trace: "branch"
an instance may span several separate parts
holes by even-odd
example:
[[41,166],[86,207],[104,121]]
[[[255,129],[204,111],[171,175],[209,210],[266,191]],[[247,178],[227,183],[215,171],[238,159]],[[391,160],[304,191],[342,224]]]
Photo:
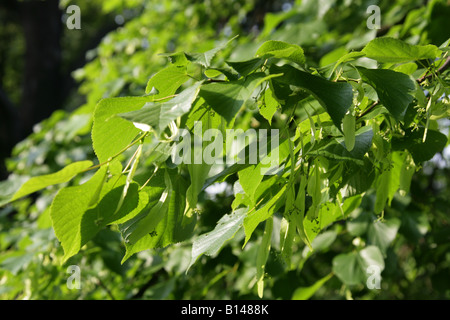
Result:
[[[436,73],[441,73],[443,72],[450,67],[450,57],[447,57],[447,58],[444,64],[438,69]],[[432,72],[431,74],[426,74],[418,79],[417,80],[418,83],[421,84],[426,80],[432,77],[433,76]]]
[[361,118],[373,110],[375,106],[379,104],[379,100],[375,102],[369,107],[361,114],[355,119],[357,120]]
[[[375,106],[379,105],[379,101],[376,101],[361,114],[356,118],[359,119],[361,118],[373,110]],[[448,57],[443,65],[438,69],[436,73],[441,73],[448,69],[450,66],[450,57]],[[434,75],[432,74],[427,74],[416,80],[419,84],[421,84],[426,80],[432,77]]]

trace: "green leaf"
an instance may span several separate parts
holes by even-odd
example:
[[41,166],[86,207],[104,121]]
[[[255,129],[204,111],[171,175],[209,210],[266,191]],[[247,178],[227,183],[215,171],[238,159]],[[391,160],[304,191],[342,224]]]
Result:
[[423,142],[424,129],[425,128],[421,127],[417,130],[413,131],[408,129],[403,137],[394,137],[392,140],[392,146],[393,150],[408,150],[411,154],[413,158],[416,165],[429,160],[438,152],[442,151],[446,146],[448,141],[446,136],[440,132],[435,130],[428,130],[427,135],[425,142]]
[[264,285],[265,267],[270,251],[272,234],[273,226],[273,217],[270,218],[265,221],[265,227],[263,235],[262,240],[259,246],[256,261],[256,268],[257,272],[256,277],[257,281],[256,285],[257,285],[258,296],[261,298],[263,297]]
[[430,230],[430,226],[426,212],[416,211],[412,211],[408,210],[402,213],[401,220],[401,226],[399,232],[404,235],[409,239],[417,243],[417,241],[425,235]]
[[388,200],[389,196],[389,187],[390,183],[391,173],[389,169],[383,169],[383,171],[379,176],[376,182],[376,197],[374,207],[374,212],[377,214],[381,213],[384,209]]
[[198,238],[194,240],[189,268],[195,263],[199,256],[203,254],[211,256],[216,254],[221,249],[225,242],[232,238],[241,227],[245,216],[247,212],[247,208],[241,208],[228,215],[224,215],[218,222],[215,228],[210,232],[200,235]]
[[274,77],[278,75],[272,75],[268,76],[264,73],[259,72],[250,75],[243,79],[220,83],[213,83],[202,86],[200,94],[211,107],[219,114],[227,120],[227,122],[231,122],[244,104],[250,98],[254,91],[262,82]]
[[393,218],[384,221],[376,220],[369,225],[368,234],[368,244],[370,244],[378,247],[383,254],[386,255],[387,250],[389,246],[397,236],[397,232],[400,226],[400,220]]
[[292,297],[292,300],[307,300],[313,296],[328,280],[332,278],[333,274],[332,272],[324,277],[315,282],[314,284],[308,287],[301,287],[295,290]]
[[269,57],[279,58],[279,59],[283,58],[289,60],[298,64],[299,65],[303,65],[305,62],[305,58],[304,53],[302,48],[297,45],[284,42],[283,41],[269,40],[262,44],[254,56],[266,58]]
[[236,36],[224,43],[212,49],[202,53],[186,53],[186,58],[190,61],[194,63],[198,63],[207,68],[210,66],[212,60],[216,54],[230,44],[233,40],[237,38],[239,36]]
[[358,259],[358,252],[352,252],[347,254],[340,254],[333,259],[333,271],[340,280],[347,285],[356,285],[362,282],[364,277],[364,273],[361,270]]
[[286,183],[281,189],[264,204],[261,208],[254,210],[246,216],[244,220],[245,240],[244,246],[248,241],[256,228],[259,224],[264,221],[270,217],[282,206],[286,189]]
[[252,165],[238,172],[239,181],[243,189],[251,201],[251,203],[255,204],[255,192],[257,188],[262,180],[263,176],[261,172],[261,165],[260,164],[256,165]]
[[362,51],[367,57],[384,63],[401,63],[426,59],[434,59],[440,56],[443,52],[433,45],[412,45],[400,40],[388,37],[383,37],[374,39],[367,44]]
[[1,207],[9,203],[14,195],[22,186],[25,182],[29,180],[28,177],[24,176],[18,176],[14,174],[11,174],[8,179],[9,180],[1,181],[0,184],[0,207]]
[[259,58],[254,58],[249,60],[243,61],[226,61],[226,63],[230,66],[242,76],[246,76],[253,71],[259,68],[263,65],[264,61],[263,59]]
[[351,114],[347,114],[344,116],[343,123],[343,131],[345,144],[347,151],[351,152],[353,149],[355,145],[355,115]]
[[65,262],[69,258],[77,253],[85,242],[81,240],[91,237],[89,228],[81,228],[84,213],[89,209],[96,190],[105,182],[104,179],[107,171],[107,167],[101,167],[90,180],[81,185],[62,188],[57,194],[54,199],[51,206],[50,213],[56,237],[61,243],[64,250],[64,254],[63,261]]
[[70,180],[75,176],[88,168],[94,164],[91,161],[87,160],[85,161],[81,161],[70,164],[64,168],[54,173],[35,177],[33,177],[22,185],[22,186],[14,195],[11,200],[12,201],[20,198],[37,191],[45,188],[49,186],[66,182]]
[[196,98],[200,88],[201,82],[199,82],[183,91],[174,98],[166,102],[157,103],[155,102],[147,102],[141,109],[119,114],[120,117],[134,123],[145,124],[151,126],[160,135],[171,122],[175,120],[179,117],[190,111],[192,105]]
[[337,67],[343,63],[347,62],[352,61],[359,58],[364,56],[364,54],[360,52],[349,52],[338,59],[333,68],[330,74],[333,74]]
[[312,170],[309,175],[307,186],[307,190],[308,194],[312,199],[312,203],[308,211],[307,215],[310,220],[315,219],[317,216],[320,205],[322,198],[322,194],[323,182],[321,178],[321,175],[319,161],[317,158],[314,162],[314,166]]
[[409,105],[413,100],[412,92],[415,90],[415,85],[408,75],[391,70],[381,69],[368,69],[361,67],[357,67],[364,81],[373,87],[377,93],[380,101],[397,120],[402,120]]
[[345,284],[351,286],[366,283],[368,277],[367,270],[369,266],[377,266],[381,272],[384,268],[384,260],[382,254],[378,248],[374,246],[369,246],[357,252],[353,252],[336,256],[333,260],[333,273]]
[[[151,186],[145,188],[149,195],[150,200],[148,208],[140,214],[120,227],[123,237],[127,239],[134,229],[141,224],[144,226],[139,227],[150,231],[134,243],[126,242],[126,253],[122,260],[122,264],[135,253],[148,249],[165,247],[171,244],[186,240],[192,233],[196,220],[196,214],[189,217],[183,214],[185,211],[187,183],[184,178],[175,173],[169,172],[170,182],[164,171],[164,174],[156,175],[149,184]],[[151,217],[158,220],[157,225],[150,217],[145,220],[143,219],[149,216],[149,210],[158,204],[163,191],[168,183],[171,187],[164,205],[168,207],[163,209],[164,213],[161,218],[159,212],[153,212]],[[150,224],[153,229],[149,228]],[[163,175],[167,177],[162,178]]]
[[168,209],[168,200],[169,190],[165,190],[161,196],[161,197],[156,205],[152,206],[148,213],[144,217],[127,229],[127,232],[124,238],[127,243],[131,245],[135,244],[139,240],[146,235],[153,232],[160,221],[162,220]]
[[152,99],[159,99],[170,96],[176,93],[177,89],[184,83],[189,79],[186,68],[185,66],[180,66],[172,65],[165,68],[158,72],[148,81],[147,86],[145,91],[148,95],[152,90],[157,90],[157,94],[152,95]]
[[190,115],[186,125],[193,128],[194,144],[193,152],[191,154],[191,162],[187,166],[191,181],[191,184],[188,189],[186,195],[189,208],[186,208],[192,210],[196,208],[198,200],[198,196],[202,189],[206,179],[207,178],[212,165],[205,162],[202,156],[208,144],[207,142],[203,141],[203,134],[210,129],[219,129],[222,125],[222,117],[215,113],[211,112],[205,112],[206,108],[196,108]]
[[270,72],[273,74],[284,74],[284,75],[273,80],[284,84],[296,86],[304,89],[310,92],[319,102],[323,106],[330,116],[337,128],[341,129],[341,122],[353,102],[353,92],[352,87],[350,84],[342,82],[333,82],[310,74],[299,70],[289,65],[285,65],[281,67],[274,65],[270,66]]
[[159,55],[164,56],[168,58],[170,62],[171,63],[175,66],[180,67],[184,67],[188,65],[190,63],[189,62],[186,56],[185,52],[181,51],[180,52],[170,53],[163,53]]
[[353,160],[357,159],[362,160],[364,156],[369,150],[372,144],[373,132],[371,126],[364,126],[356,131],[355,136],[355,140],[353,149],[349,152],[347,149],[345,141],[343,138],[336,138],[335,141],[323,147],[318,149],[311,152],[317,153],[331,158],[345,160]]
[[0,260],[0,268],[9,271],[16,276],[21,270],[26,268],[33,259],[35,255],[35,252],[15,251],[1,257],[5,259]]
[[259,107],[259,111],[262,116],[271,124],[273,116],[277,110],[280,106],[279,102],[274,97],[271,89],[267,88],[265,91],[264,96],[264,104]]
[[124,97],[103,99],[98,103],[94,112],[94,121],[92,131],[93,148],[101,164],[105,162],[111,157],[115,156],[120,152],[136,137],[140,130],[131,123],[115,115],[142,108],[144,104],[153,99],[150,95],[147,97]]

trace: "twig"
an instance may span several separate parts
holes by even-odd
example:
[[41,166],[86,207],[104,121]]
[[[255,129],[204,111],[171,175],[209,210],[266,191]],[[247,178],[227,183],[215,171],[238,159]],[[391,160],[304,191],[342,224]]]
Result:
[[[450,67],[450,57],[447,57],[447,58],[444,64],[438,69],[436,73],[441,73]],[[429,74],[426,74],[418,79],[417,80],[418,83],[421,84],[426,80],[432,77],[433,75],[433,73]]]
[[377,106],[379,103],[379,101],[376,101],[361,114],[356,118],[357,120],[361,118],[373,110],[375,106]]

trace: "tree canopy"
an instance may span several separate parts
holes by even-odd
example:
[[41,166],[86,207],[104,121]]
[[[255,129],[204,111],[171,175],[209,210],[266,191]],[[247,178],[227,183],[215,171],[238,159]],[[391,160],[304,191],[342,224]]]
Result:
[[[0,296],[4,299],[446,299],[450,297],[449,161],[448,144],[450,116],[448,15],[450,7],[445,0],[423,1],[239,1],[126,1],[95,3],[88,1],[55,1],[60,34],[53,45],[36,47],[32,59],[23,53],[31,45],[25,26],[22,33],[13,15],[0,26],[0,36],[9,38],[12,45],[0,48],[0,88],[2,113],[11,115],[2,126],[2,150],[7,178],[0,183]],[[31,65],[42,63],[44,48],[59,52],[52,64],[55,78],[46,78]],[[81,30],[65,28],[66,8],[73,3],[81,8]],[[26,16],[27,5],[11,1],[1,6],[0,16],[12,12]],[[370,27],[370,4],[379,7],[381,26]],[[80,288],[73,288],[68,267],[81,271]],[[229,133],[249,135],[236,150]],[[40,95],[28,88],[34,78],[41,81]],[[52,7],[51,0],[29,5]],[[22,56],[25,62],[6,63]],[[42,105],[47,103],[47,110],[38,117]],[[13,90],[23,80],[23,90]],[[27,118],[19,126],[12,121]],[[61,75],[71,74],[63,84]]]

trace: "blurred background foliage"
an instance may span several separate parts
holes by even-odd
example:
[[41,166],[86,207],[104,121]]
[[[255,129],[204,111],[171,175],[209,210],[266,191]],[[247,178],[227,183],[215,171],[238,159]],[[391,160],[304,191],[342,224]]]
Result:
[[[223,51],[218,58],[233,60],[252,56],[261,43],[271,38],[301,45],[310,66],[323,67],[353,49],[360,49],[376,36],[388,35],[415,44],[441,44],[448,39],[450,4],[445,0],[398,0],[394,1],[354,0],[265,1],[261,0],[155,1],[122,0],[98,1],[78,0],[6,2],[0,4],[0,73],[1,161],[5,160],[0,188],[0,207],[3,196],[28,177],[57,171],[70,162],[94,158],[90,135],[93,110],[100,98],[144,94],[147,80],[169,62],[161,54],[179,51],[200,52],[213,48],[217,43],[239,35],[233,46]],[[238,235],[214,257],[203,257],[185,273],[189,263],[191,247],[189,242],[162,249],[141,252],[120,265],[124,250],[119,233],[104,229],[74,257],[61,266],[62,250],[51,228],[49,207],[57,189],[53,187],[0,209],[0,299],[253,299],[257,297],[254,285],[257,240],[241,248],[243,233]],[[265,299],[298,299],[302,288],[310,286],[331,273],[333,258],[365,243],[376,244],[384,254],[386,266],[382,274],[381,289],[373,291],[362,285],[346,287],[334,276],[312,295],[312,299],[450,299],[450,196],[448,147],[414,175],[410,194],[395,199],[385,214],[386,225],[372,223],[377,219],[369,210],[368,196],[348,221],[332,224],[313,241],[313,254],[299,242],[292,258],[298,268],[288,269],[279,254],[279,239],[274,234],[273,246],[266,270],[267,274]],[[28,61],[30,38],[26,24],[28,6],[47,6],[57,5],[57,33],[56,60],[58,77],[53,86],[42,89],[33,106],[35,116],[28,127],[14,125],[26,111],[24,102],[34,98],[26,82],[46,80],[40,75],[32,77],[33,62]],[[219,218],[230,211],[232,192],[229,186],[222,185],[200,198],[204,209],[196,231],[197,235],[211,230]],[[66,9],[72,3],[81,8],[81,30],[69,30],[65,27]],[[372,31],[366,27],[367,7],[373,4],[381,6],[382,29]],[[78,265],[81,270],[81,290],[67,289],[68,265]],[[41,104],[50,100],[56,103],[41,110]],[[441,123],[448,136],[448,118]],[[42,65],[48,60],[40,56]]]

